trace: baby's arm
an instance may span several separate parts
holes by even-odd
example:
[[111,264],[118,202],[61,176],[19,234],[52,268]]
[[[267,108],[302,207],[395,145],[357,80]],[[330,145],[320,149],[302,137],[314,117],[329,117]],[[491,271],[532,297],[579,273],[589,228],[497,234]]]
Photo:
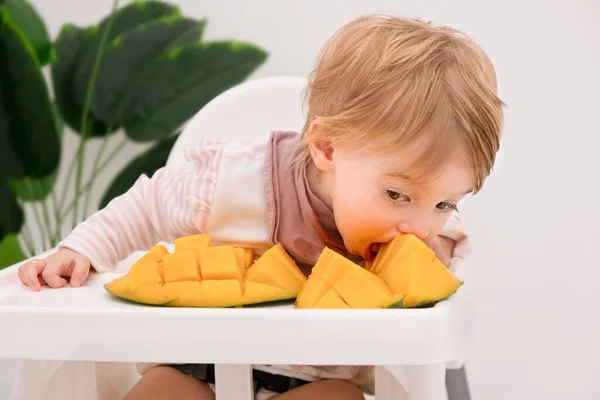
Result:
[[224,143],[220,141],[207,141],[186,151],[186,162],[180,167],[162,167],[150,178],[143,176],[124,194],[115,198],[103,209],[98,211],[81,223],[62,241],[58,245],[59,251],[43,260],[34,260],[20,267],[19,276],[23,282],[34,289],[39,289],[38,279],[54,287],[62,287],[66,283],[60,276],[74,276],[77,272],[77,281],[84,281],[91,265],[98,272],[112,271],[118,262],[136,250],[146,250],[161,241],[172,242],[178,237],[205,231],[220,161],[221,153]]
[[125,258],[134,251],[146,250],[157,243],[163,241],[172,243],[175,238],[204,231],[217,176],[221,151],[223,144],[218,141],[211,141],[195,147],[186,152],[186,162],[179,168],[162,167],[150,178],[144,175],[124,194],[112,200],[104,209],[97,212],[76,227],[71,234],[59,243],[59,247],[66,247],[87,256],[96,270],[100,272],[113,269],[117,262]]

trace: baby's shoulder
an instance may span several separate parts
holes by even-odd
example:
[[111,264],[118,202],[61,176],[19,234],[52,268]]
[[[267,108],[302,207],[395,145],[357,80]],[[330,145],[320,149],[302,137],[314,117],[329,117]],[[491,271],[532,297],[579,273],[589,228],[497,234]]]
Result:
[[262,160],[269,156],[273,147],[277,142],[284,141],[299,141],[300,134],[296,132],[286,131],[271,131],[267,135],[242,138],[204,138],[196,140],[184,149],[186,159],[191,160],[200,158],[204,159],[208,156],[216,157],[220,159],[251,158],[257,160]]

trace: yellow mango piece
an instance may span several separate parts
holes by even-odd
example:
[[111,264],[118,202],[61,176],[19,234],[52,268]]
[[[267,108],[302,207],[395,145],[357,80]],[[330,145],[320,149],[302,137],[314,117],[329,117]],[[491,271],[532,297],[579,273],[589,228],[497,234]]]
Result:
[[295,298],[306,281],[306,277],[281,245],[274,246],[255,262],[255,254],[253,249],[224,246],[212,246],[211,236],[201,234],[176,239],[174,251],[171,255],[163,245],[155,246],[135,263],[127,274],[106,284],[105,289],[111,294],[137,303],[181,307],[233,307]]
[[164,291],[169,293],[172,297],[171,302],[167,305],[172,306],[185,306],[193,304],[197,302],[201,302],[205,295],[202,290],[200,281],[194,280],[196,281],[174,281],[165,283],[164,287]]
[[325,281],[331,283],[336,282],[349,270],[355,265],[352,261],[344,257],[340,254],[329,248],[325,247],[312,270],[311,271],[311,276],[316,275]]
[[169,254],[168,250],[164,246],[160,245],[154,247],[132,265],[128,273],[129,281],[137,284],[141,286],[149,284],[162,284],[164,281],[162,274],[162,257]]
[[246,270],[252,266],[255,260],[255,254],[254,249],[248,248],[235,248],[238,252],[238,258],[240,259],[244,259],[244,263],[245,267]]
[[209,247],[206,251],[206,256],[200,263],[201,273],[203,280],[214,280],[235,279],[239,281],[242,281],[245,274],[245,258],[238,258],[238,253],[234,247],[230,246],[216,246],[214,247]]
[[276,260],[287,269],[293,275],[299,280],[305,281],[306,277],[302,271],[298,267],[296,263],[293,259],[285,250],[283,246],[279,242],[265,252],[261,257],[264,260],[268,260],[269,256],[273,258],[273,263]]
[[403,262],[404,258],[416,252],[423,258],[435,258],[435,252],[414,235],[407,234],[405,235],[398,236],[389,243],[382,245],[374,261],[368,266],[368,270],[377,275],[383,269],[389,268],[392,265]]
[[434,303],[453,295],[463,283],[456,277],[437,259],[433,250],[415,236],[411,235],[403,235],[396,238],[381,248],[375,260],[371,263],[365,263],[365,269],[329,249],[325,248],[298,296],[295,303],[297,308],[376,308],[399,307],[415,307]]
[[175,239],[174,243],[175,247],[175,253],[183,252],[187,250],[198,251],[203,251],[210,246],[211,241],[211,237],[206,234],[196,234],[198,235],[187,236]]
[[[295,304],[297,308],[312,308],[326,304],[328,308],[333,304],[340,304],[337,297],[346,304],[349,308],[384,308],[389,306],[393,303],[394,295],[383,280],[331,249],[325,248],[312,271],[306,283],[297,298]],[[331,293],[337,293],[336,297]],[[326,300],[322,299],[327,296]]]
[[351,308],[335,290],[331,289],[324,294],[311,308],[320,309],[338,309]]
[[132,284],[129,282],[128,292],[122,295],[121,297],[138,302],[153,305],[164,305],[169,303],[175,299],[176,295],[169,290],[169,288],[163,285],[150,285],[140,286],[136,284]]
[[413,307],[436,303],[454,294],[463,283],[435,256],[435,252],[419,239],[412,235],[404,235],[396,238],[384,246],[387,251],[385,263],[379,262],[376,274],[383,279],[394,293],[404,295],[403,307]]
[[109,292],[116,295],[119,295],[119,297],[123,297],[127,294],[129,294],[129,284],[128,286],[129,277],[128,275],[124,275],[104,284],[104,288]]
[[[283,248],[278,246],[268,253],[259,264],[254,264],[254,249],[236,248],[229,246],[210,246],[210,238],[206,235],[196,235],[191,237],[178,239],[175,244],[175,252],[170,255],[164,246],[156,247],[146,254],[133,266],[128,274],[104,285],[106,290],[116,296],[140,303],[165,305],[179,307],[230,307],[295,298],[306,278],[299,269],[294,273],[295,264],[287,266],[284,262],[294,262],[282,252]],[[278,285],[275,280],[272,284],[246,281],[246,272],[252,269],[256,277],[267,277],[271,271],[275,277],[291,281]]]
[[172,254],[167,254],[163,256],[163,274],[165,282],[176,282],[189,280],[194,281],[198,281],[202,279],[200,273],[198,260],[193,249],[187,249],[180,252],[176,252]]
[[156,245],[151,248],[148,252],[141,257],[138,261],[145,260],[152,260],[157,262],[162,260],[162,258],[165,254],[169,254],[169,252],[167,248],[163,245]]
[[325,295],[325,293],[331,289],[331,286],[321,279],[316,275],[311,275],[307,281],[306,281],[301,290],[298,294],[294,305],[298,308],[313,308],[318,301]]
[[210,235],[204,234],[198,234],[179,238],[175,240],[175,253],[181,253],[187,251],[191,251],[194,253],[195,257],[200,265],[206,257],[206,253],[211,244],[211,239]]
[[296,292],[292,291],[276,286],[248,281],[245,284],[243,299],[243,304],[254,304],[292,299],[296,297]]
[[327,247],[325,247],[315,265],[312,269],[311,273],[298,296],[295,303],[296,307],[301,308],[310,308],[315,306],[322,296],[326,294],[353,266],[360,267],[338,253]]
[[155,284],[163,284],[163,278],[160,274],[160,270],[158,266],[159,263],[150,259],[140,259],[133,265],[128,273],[129,281],[131,282],[135,282],[140,285]]
[[203,290],[210,295],[206,302],[209,307],[232,307],[237,305],[244,304],[242,288],[242,283],[237,280],[220,280],[218,281],[203,281],[202,286]]
[[244,260],[244,268],[247,270],[254,262],[254,250],[249,248],[235,248],[236,254],[238,260]]
[[392,292],[382,279],[365,270],[354,263],[354,268],[350,269],[334,286],[335,290],[348,305],[353,308],[385,308],[390,306],[394,301],[394,296]]
[[[151,274],[141,274],[137,276],[137,281],[135,275],[127,274],[105,284],[104,287],[109,293],[121,298],[146,304],[159,305],[165,304],[173,300],[173,296],[169,293],[165,291],[162,280],[155,280],[143,279],[155,275]],[[151,262],[146,260],[137,265],[147,265]],[[154,270],[151,269],[146,271],[159,271],[155,266]],[[158,266],[163,265],[159,261]],[[141,271],[138,267],[136,271]]]
[[201,282],[201,287],[204,297],[202,303],[192,304],[192,306],[205,307],[232,307],[244,303],[241,281],[230,279],[225,280],[206,280]]
[[287,254],[281,244],[277,244],[265,252],[246,272],[246,280],[282,288],[289,292],[297,294],[301,290],[303,285],[307,278],[298,267],[294,260]]

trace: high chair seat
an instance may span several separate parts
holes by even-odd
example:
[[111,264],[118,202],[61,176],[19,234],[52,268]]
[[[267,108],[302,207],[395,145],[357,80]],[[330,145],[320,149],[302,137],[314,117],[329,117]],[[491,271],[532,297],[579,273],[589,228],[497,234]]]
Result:
[[[21,360],[12,396],[12,400],[99,400],[120,398],[139,377],[134,366],[137,362],[160,363],[215,363],[217,400],[249,400],[252,396],[251,366],[255,364],[376,365],[376,400],[438,400],[446,398],[445,371],[448,366],[461,367],[464,317],[470,282],[467,276],[469,268],[465,261],[453,264],[453,272],[466,283],[450,298],[426,309],[354,310],[299,310],[288,304],[226,309],[201,309],[154,307],[135,304],[117,299],[104,290],[103,284],[125,273],[141,253],[136,253],[119,263],[115,272],[90,275],[85,285],[79,288],[66,287],[58,290],[45,287],[39,292],[33,292],[19,281],[17,274],[19,263],[0,272],[0,358]],[[239,134],[241,124],[245,135],[267,135],[271,129],[301,129],[302,120],[300,94],[305,82],[302,78],[278,77],[249,81],[224,93],[211,102],[190,121],[172,152],[169,164],[176,164],[183,146],[196,138],[185,132],[197,132],[218,137]],[[35,257],[47,257],[54,249]]]

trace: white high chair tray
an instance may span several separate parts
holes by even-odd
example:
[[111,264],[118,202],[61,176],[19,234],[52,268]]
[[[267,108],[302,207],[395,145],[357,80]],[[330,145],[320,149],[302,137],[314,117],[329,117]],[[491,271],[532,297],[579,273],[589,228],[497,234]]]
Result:
[[341,310],[295,310],[291,304],[259,307],[220,309],[174,308],[141,305],[117,299],[103,288],[103,284],[119,276],[125,272],[91,274],[83,287],[54,289],[43,287],[40,292],[33,292],[21,283],[17,275],[17,265],[0,272],[0,358],[19,359],[182,363],[195,362],[226,364],[421,365],[447,362],[456,356],[456,348],[452,332],[452,301],[444,301],[429,309]]

